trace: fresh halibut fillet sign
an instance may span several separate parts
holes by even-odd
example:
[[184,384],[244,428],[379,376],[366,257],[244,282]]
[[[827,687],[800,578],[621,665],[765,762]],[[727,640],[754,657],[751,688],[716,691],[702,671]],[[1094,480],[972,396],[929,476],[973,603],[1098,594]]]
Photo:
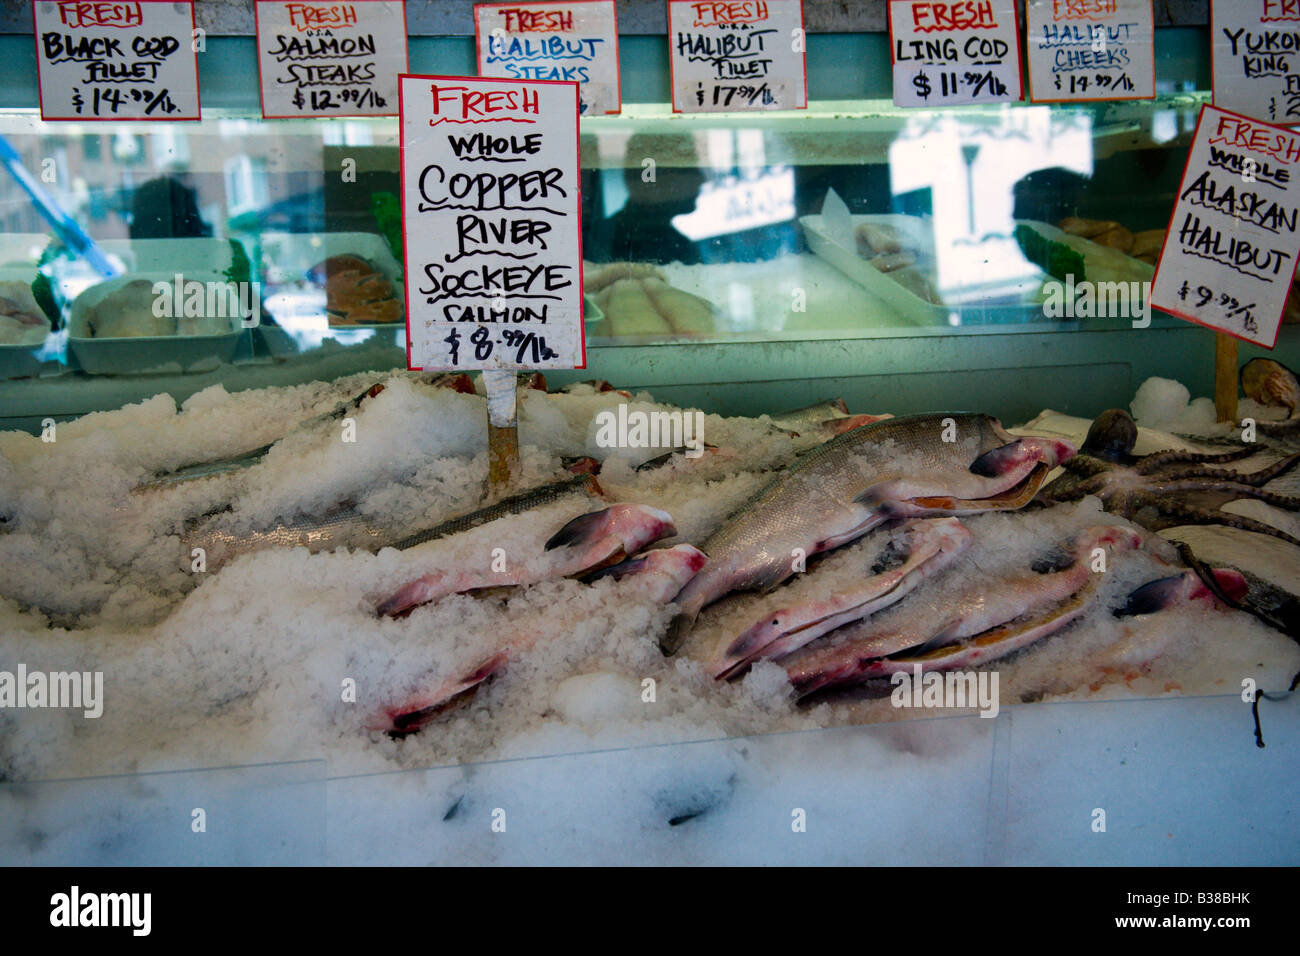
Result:
[[581,112],[585,115],[616,114],[621,111],[621,89],[615,0],[539,0],[529,3],[481,4],[474,6],[479,75],[492,77],[578,81],[580,85]]
[[405,5],[401,0],[351,0],[347,3],[315,3],[296,0],[259,0],[254,4],[262,110],[264,117],[275,118],[397,115],[397,77],[408,70],[408,58]]
[[408,365],[412,369],[451,370],[586,367],[583,332],[578,141],[578,86],[576,82],[407,75],[400,77],[401,145]]
[[55,1],[32,3],[41,114],[43,120],[199,120],[200,112],[197,61],[194,45],[194,13],[192,4],[145,0],[121,3]]
[[1297,231],[1300,202],[1300,135],[1283,128],[1207,105],[1202,110],[1152,286],[1151,304],[1172,314],[1270,349],[1276,342],[1283,309],[1300,253],[1300,235]]
[[1300,124],[1300,4],[1293,0],[1211,0],[1212,102],[1214,106],[1284,125]]
[[806,61],[801,0],[668,0],[668,16],[672,105],[673,112],[707,112],[774,109],[802,109],[807,107]]
[[1155,95],[1153,0],[1026,0],[1026,40],[1030,81],[1030,99],[1035,102],[1152,99]]

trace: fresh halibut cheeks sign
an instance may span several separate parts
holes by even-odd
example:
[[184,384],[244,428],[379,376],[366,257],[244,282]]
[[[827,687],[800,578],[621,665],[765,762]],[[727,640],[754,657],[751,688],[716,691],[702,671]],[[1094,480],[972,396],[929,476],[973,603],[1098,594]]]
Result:
[[192,3],[166,0],[142,0],[120,3],[35,0],[32,5],[37,54],[41,115],[44,120],[196,120],[201,118]]
[[257,0],[255,5],[262,111],[265,118],[368,116],[397,115],[397,77],[408,70],[405,6],[401,0],[351,0],[345,3],[303,2],[296,0]]
[[1300,167],[1300,136],[1292,131],[1207,105],[1201,115],[1152,287],[1151,304],[1170,313],[1247,341],[1272,348],[1276,341],[1282,313],[1300,253],[1300,188],[1296,182]]
[[1028,0],[1026,8],[1026,38],[1030,78],[1030,99],[1035,102],[1054,102],[1144,99],[1155,97],[1154,48],[1154,21],[1152,0]]
[[969,2],[936,3],[923,0],[891,0],[888,7],[895,106],[906,107],[933,107],[1019,101],[1023,95],[1017,21],[1013,0],[981,0]]
[[578,85],[572,82],[405,75],[399,78],[408,368],[446,370],[586,367],[583,333],[578,137]]
[[622,109],[616,14],[614,0],[542,0],[531,3],[482,4],[474,6],[479,75],[486,77],[572,81],[580,83],[581,110],[584,115],[616,114]]

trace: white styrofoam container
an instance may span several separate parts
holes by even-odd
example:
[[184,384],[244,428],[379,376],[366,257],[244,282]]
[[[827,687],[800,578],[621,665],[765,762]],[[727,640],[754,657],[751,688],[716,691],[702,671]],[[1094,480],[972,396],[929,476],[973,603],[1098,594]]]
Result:
[[[239,316],[228,316],[230,331],[212,334],[125,337],[115,338],[91,337],[88,327],[89,312],[107,295],[134,280],[173,282],[174,272],[135,273],[100,282],[82,292],[71,305],[68,313],[69,349],[82,370],[90,374],[129,374],[178,369],[183,372],[204,370],[232,360],[238,348],[241,326]],[[194,271],[185,275],[187,280],[224,282],[226,278],[219,273]]]

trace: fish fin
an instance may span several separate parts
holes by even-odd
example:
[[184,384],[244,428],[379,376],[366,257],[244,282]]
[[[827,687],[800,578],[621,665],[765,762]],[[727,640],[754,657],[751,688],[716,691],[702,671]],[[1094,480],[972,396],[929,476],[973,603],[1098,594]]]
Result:
[[647,564],[647,557],[643,555],[599,568],[589,574],[579,577],[585,583],[591,583],[604,577],[611,576],[618,579],[629,573],[635,573],[641,570]]
[[1166,609],[1177,603],[1186,586],[1185,575],[1190,572],[1182,572],[1177,574],[1158,579],[1147,583],[1130,592],[1124,606],[1114,612],[1114,616],[1119,617],[1135,616],[1155,613]]
[[608,509],[585,513],[570,520],[545,543],[544,550],[549,551],[562,547],[567,547],[589,542],[598,537],[608,516]]
[[671,620],[667,631],[659,642],[660,651],[667,657],[674,655],[681,647],[693,628],[697,615],[690,613],[684,612],[676,615]]

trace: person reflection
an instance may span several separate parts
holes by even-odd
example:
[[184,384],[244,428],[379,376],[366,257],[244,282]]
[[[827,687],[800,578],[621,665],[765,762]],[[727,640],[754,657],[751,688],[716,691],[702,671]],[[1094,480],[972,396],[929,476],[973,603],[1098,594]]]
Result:
[[196,190],[169,176],[162,176],[142,183],[132,195],[129,235],[131,239],[175,238],[183,237],[212,237],[212,227],[201,218]]
[[[636,133],[628,140],[623,178],[628,194],[626,204],[608,220],[609,256],[615,261],[697,264],[701,261],[699,247],[671,223],[674,217],[692,212],[705,178],[696,165],[698,159],[688,139]],[[689,154],[684,166],[680,154],[684,144]]]

